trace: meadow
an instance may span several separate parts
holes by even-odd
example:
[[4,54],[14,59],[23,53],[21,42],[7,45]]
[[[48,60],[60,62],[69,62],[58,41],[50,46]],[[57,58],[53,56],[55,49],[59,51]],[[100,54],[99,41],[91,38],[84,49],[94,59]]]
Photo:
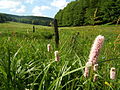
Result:
[[[4,23],[0,24],[0,90],[120,90],[120,37],[118,37],[120,34],[120,26],[118,25],[108,25],[92,26],[70,27],[60,27],[59,29],[60,41],[59,48],[55,48],[54,31],[53,27],[51,27],[36,25],[35,26],[36,30],[33,34],[32,28],[33,26],[34,25],[11,22],[7,22],[9,23]],[[99,63],[98,70],[95,72],[91,72],[89,77],[87,79],[83,76],[85,65],[88,60],[88,58],[93,42],[98,35],[101,35],[105,37],[105,40],[98,59],[98,65]],[[116,79],[111,81],[110,76],[110,71],[111,67],[115,67],[116,69]],[[56,63],[54,53],[56,50],[59,51],[60,60]],[[93,82],[93,78],[94,74],[98,74],[98,78],[97,81]],[[47,45],[50,44],[52,48],[50,52],[47,51]]]

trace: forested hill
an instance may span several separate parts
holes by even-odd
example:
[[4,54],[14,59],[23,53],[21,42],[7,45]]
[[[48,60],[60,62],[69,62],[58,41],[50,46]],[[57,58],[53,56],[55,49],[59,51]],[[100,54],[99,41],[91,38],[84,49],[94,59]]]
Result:
[[58,25],[61,26],[75,26],[88,25],[92,25],[109,24],[119,24],[120,22],[120,0],[77,0],[75,1],[74,1],[68,4],[64,9],[59,11],[55,16],[55,17],[58,21]]
[[40,25],[49,26],[51,22],[53,19],[51,18],[46,17],[32,16],[20,16],[8,14],[0,13],[0,23],[3,23],[7,21],[19,22],[24,23],[32,24],[36,25]]

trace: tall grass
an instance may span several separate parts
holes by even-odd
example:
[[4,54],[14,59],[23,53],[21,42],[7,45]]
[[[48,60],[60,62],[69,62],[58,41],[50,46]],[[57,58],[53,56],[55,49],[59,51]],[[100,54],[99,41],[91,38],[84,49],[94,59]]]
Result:
[[[60,61],[56,62],[54,58],[55,44],[52,28],[48,27],[36,26],[37,28],[35,33],[32,33],[32,25],[21,24],[15,23],[8,23],[6,24],[1,24],[0,29],[2,33],[0,36],[0,81],[1,79],[0,86],[0,90],[23,90],[27,89],[32,90],[95,90],[112,90],[119,90],[120,88],[120,53],[120,44],[114,44],[114,42],[118,36],[119,32],[115,32],[120,30],[120,26],[98,26],[72,27],[60,28],[59,30],[60,38],[59,53],[60,57]],[[97,72],[98,76],[98,80],[95,82],[93,82],[93,75],[88,78],[84,78],[83,73],[84,73],[85,63],[87,62],[90,49],[95,37],[100,34],[104,36],[105,36],[105,41],[101,51],[98,59],[99,67]],[[111,80],[109,76],[110,74],[110,68],[115,66],[116,70],[116,78],[115,80]],[[51,52],[47,52],[47,45],[51,43]],[[28,34],[26,30],[29,28],[29,32]],[[50,34],[52,38],[47,38]],[[16,32],[14,36],[12,32]]]

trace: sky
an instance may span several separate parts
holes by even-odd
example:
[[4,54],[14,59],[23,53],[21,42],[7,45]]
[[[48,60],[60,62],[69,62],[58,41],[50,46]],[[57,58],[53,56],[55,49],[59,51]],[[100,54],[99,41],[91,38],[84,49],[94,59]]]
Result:
[[59,10],[64,8],[69,2],[74,1],[76,0],[0,0],[0,13],[5,13],[9,14],[20,15],[20,16],[22,15],[27,16],[27,15],[31,16],[29,15],[37,16],[41,16],[54,18],[55,15]]

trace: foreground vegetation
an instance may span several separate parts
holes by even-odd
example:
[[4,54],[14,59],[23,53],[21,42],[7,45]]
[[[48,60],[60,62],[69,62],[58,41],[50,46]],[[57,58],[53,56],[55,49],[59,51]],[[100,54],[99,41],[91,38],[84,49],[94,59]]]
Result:
[[[24,89],[36,90],[84,90],[119,90],[120,88],[120,43],[119,38],[117,38],[120,33],[120,26],[94,26],[74,27],[65,27],[59,28],[60,42],[59,48],[57,49],[55,48],[54,35],[54,31],[52,27],[36,26],[35,25],[36,31],[34,34],[32,31],[32,25],[27,24],[23,24],[10,22],[11,23],[8,23],[0,24],[0,79],[0,90],[26,90]],[[91,48],[91,46],[96,36],[99,36],[97,35],[102,35],[105,37],[105,41],[99,56],[98,60],[99,68],[98,66],[98,71],[96,72],[99,76],[97,81],[93,83],[93,77],[94,73],[93,72],[89,78],[85,78],[83,75],[85,64],[88,60],[89,53]],[[110,80],[109,76],[110,68],[115,66],[116,70],[116,79],[114,80]],[[55,62],[54,51],[59,50],[60,60],[59,62]],[[47,52],[47,44],[51,44],[52,48],[51,52]]]

